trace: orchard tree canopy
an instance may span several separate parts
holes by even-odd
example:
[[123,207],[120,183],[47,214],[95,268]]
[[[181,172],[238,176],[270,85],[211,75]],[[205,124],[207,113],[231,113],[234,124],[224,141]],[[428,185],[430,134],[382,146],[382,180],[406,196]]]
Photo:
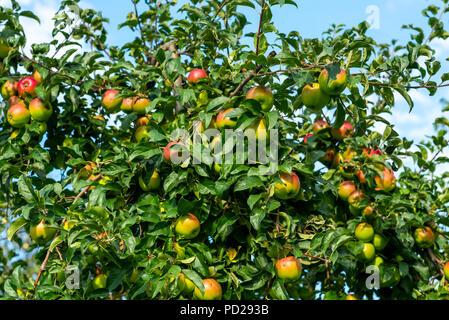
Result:
[[[40,18],[12,0],[9,7],[0,7],[0,79],[2,99],[0,125],[0,210],[1,216],[0,295],[7,299],[424,299],[449,299],[449,205],[448,173],[441,168],[447,162],[448,118],[435,119],[435,135],[416,142],[400,136],[386,119],[395,107],[395,97],[402,96],[414,113],[410,90],[421,90],[432,97],[440,87],[449,86],[449,73],[441,74],[443,61],[437,61],[431,40],[449,38],[443,20],[448,10],[448,0],[435,1],[426,8],[418,8],[429,22],[425,31],[411,23],[403,27],[411,34],[408,43],[379,43],[368,35],[368,22],[351,27],[333,25],[318,38],[306,39],[299,30],[284,34],[274,25],[272,10],[279,6],[301,6],[301,0],[186,0],[179,5],[173,0],[130,0],[128,17],[118,27],[133,30],[135,37],[121,47],[111,45],[105,26],[110,22],[100,11],[81,8],[78,0],[63,0],[54,19],[53,42],[33,44],[29,53],[25,48],[28,40],[21,21]],[[250,24],[243,11],[255,10],[260,18]],[[254,156],[254,140],[269,157]],[[238,132],[248,133],[247,138],[238,140]],[[377,133],[380,122],[385,129]]]

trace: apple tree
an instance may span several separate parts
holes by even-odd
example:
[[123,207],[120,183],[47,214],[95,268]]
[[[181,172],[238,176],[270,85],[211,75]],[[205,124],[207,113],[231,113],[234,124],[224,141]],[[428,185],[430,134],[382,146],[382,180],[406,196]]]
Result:
[[[352,27],[333,25],[318,38],[306,39],[297,31],[282,34],[273,23],[273,8],[301,5],[299,0],[191,0],[187,1],[131,0],[125,20],[118,27],[130,29],[135,36],[122,46],[111,46],[106,28],[109,20],[98,11],[80,8],[78,0],[63,0],[55,17],[52,42],[31,44],[31,50],[24,50],[28,40],[20,21],[27,19],[41,20],[32,12],[23,10],[15,0],[8,7],[0,7],[0,41],[2,112],[0,120],[0,183],[1,217],[0,294],[9,299],[435,299],[449,299],[448,174],[445,170],[449,121],[445,118],[435,119],[435,135],[415,142],[399,135],[385,117],[392,112],[398,98],[405,99],[414,113],[410,90],[421,90],[432,96],[449,81],[430,41],[449,38],[442,19],[448,10],[447,0],[436,1],[421,11],[428,20],[428,30],[406,24],[411,37],[407,43],[379,43],[368,35],[369,25],[365,22]],[[259,149],[264,144],[271,158],[254,158],[251,149],[254,133]],[[253,132],[240,149],[236,138],[238,132]],[[255,9],[259,18],[251,24],[245,13]],[[223,149],[212,157],[212,150],[219,145]]]

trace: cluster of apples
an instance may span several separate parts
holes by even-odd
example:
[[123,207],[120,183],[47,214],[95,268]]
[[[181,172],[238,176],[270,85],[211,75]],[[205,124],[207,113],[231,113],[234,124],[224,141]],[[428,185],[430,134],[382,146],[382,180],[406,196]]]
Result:
[[[8,108],[7,113],[7,120],[10,125],[15,128],[21,128],[28,124],[32,120],[38,122],[41,134],[45,133],[47,129],[47,125],[46,123],[53,113],[53,107],[48,101],[44,101],[37,97],[36,96],[35,88],[42,80],[41,75],[36,71],[30,76],[26,76],[17,82],[9,80],[4,83],[1,88],[1,94],[6,103]],[[13,132],[13,137],[17,135],[18,131],[17,130]]]

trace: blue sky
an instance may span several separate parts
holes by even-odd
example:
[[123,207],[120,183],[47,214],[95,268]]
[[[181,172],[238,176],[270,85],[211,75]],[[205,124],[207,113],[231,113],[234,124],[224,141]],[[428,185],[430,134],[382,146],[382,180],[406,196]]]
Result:
[[[349,0],[341,1],[327,0],[313,1],[297,0],[298,8],[288,5],[273,9],[274,22],[279,31],[286,33],[293,30],[299,31],[303,37],[318,37],[332,24],[344,24],[350,27],[373,17],[376,18],[377,27],[369,30],[369,34],[379,42],[390,42],[393,38],[404,44],[409,40],[409,31],[401,29],[402,25],[412,23],[422,28],[429,34],[430,29],[425,18],[421,14],[422,9],[431,4],[441,5],[439,0],[424,1],[420,0],[385,0],[381,1],[365,0]],[[441,110],[443,106],[440,101],[444,97],[449,97],[449,88],[442,88],[436,96],[430,97],[426,90],[411,90],[410,94],[415,102],[415,107],[412,113],[408,113],[408,105],[398,94],[396,98],[396,106],[392,116],[386,117],[394,124],[400,135],[418,141],[433,133],[433,120],[437,117],[442,115]],[[109,18],[111,22],[108,26],[110,43],[116,45],[123,44],[135,36],[127,29],[118,30],[117,25],[126,19],[126,15],[133,9],[131,0],[82,0],[81,7],[90,7],[96,10],[102,11],[104,16]],[[28,48],[32,43],[49,41],[53,23],[52,18],[59,5],[57,0],[19,0],[24,9],[33,10],[42,20],[41,25],[29,19],[22,19],[29,38]],[[442,72],[449,72],[447,63],[445,59],[449,56],[449,41],[435,40],[431,44],[437,51],[437,55],[442,64]],[[249,21],[254,23],[248,27],[248,32],[256,30],[258,21],[258,12],[250,9],[244,9]],[[0,0],[0,5],[9,5],[9,0]],[[146,5],[143,0],[140,4],[141,12]],[[178,6],[186,1],[180,0]],[[378,129],[382,132],[383,128],[379,125]],[[442,20],[447,22],[449,16]]]

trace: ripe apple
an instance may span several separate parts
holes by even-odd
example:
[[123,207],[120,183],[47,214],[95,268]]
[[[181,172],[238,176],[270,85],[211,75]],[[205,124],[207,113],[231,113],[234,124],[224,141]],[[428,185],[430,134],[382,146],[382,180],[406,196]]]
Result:
[[378,175],[375,176],[374,179],[377,186],[376,190],[380,190],[388,192],[393,190],[394,189],[396,185],[396,181],[397,181],[391,168],[389,171],[385,165],[382,171],[382,178]]
[[155,170],[147,183],[145,183],[143,175],[140,175],[138,179],[139,184],[142,190],[147,192],[150,191],[154,191],[159,189],[161,181],[160,177],[157,171]]
[[10,107],[16,104],[21,104],[25,107],[27,107],[27,106],[24,101],[17,96],[12,96],[8,99],[7,106],[8,107]]
[[302,98],[303,104],[307,107],[311,108],[315,111],[319,111],[330,102],[330,97],[320,89],[320,85],[314,82],[312,86],[308,85],[305,86],[302,91]]
[[347,295],[346,296],[346,300],[359,300],[353,295],[349,294]]
[[201,225],[200,227],[200,222],[196,216],[190,213],[182,216],[178,219],[176,224],[175,227],[175,232],[182,236],[183,238],[188,239],[192,239],[196,237],[200,233]]
[[361,209],[361,203],[365,198],[364,193],[360,190],[355,190],[349,195],[348,200],[349,204],[353,207],[357,209]]
[[38,84],[38,82],[32,77],[27,76],[29,77],[25,77],[19,81],[17,85],[17,89],[19,97],[23,97],[28,96],[34,97],[36,96],[35,89]]
[[444,273],[446,280],[448,280],[449,282],[449,261],[445,263],[444,268]]
[[194,295],[197,299],[202,300],[221,300],[222,296],[222,290],[221,285],[214,279],[210,278],[208,279],[203,279],[203,284],[205,289],[204,296],[201,292],[198,287],[195,287],[194,291]]
[[232,120],[230,117],[226,116],[233,108],[228,108],[230,109],[222,110],[217,116],[216,123],[216,127],[218,130],[222,130],[227,128],[231,129],[235,127],[237,123],[237,121],[236,120]]
[[290,281],[294,281],[299,279],[302,273],[302,269],[301,262],[293,256],[289,256],[284,258],[277,261],[275,265],[276,273],[279,278],[285,280]]
[[139,97],[135,99],[133,106],[133,111],[139,114],[145,114],[146,112],[146,108],[152,103],[147,98]]
[[321,120],[317,120],[313,125],[313,132],[315,135],[319,133],[320,131],[325,129],[329,127],[329,123],[327,121]]
[[364,247],[362,251],[362,256],[361,254],[362,259],[366,261],[370,261],[374,259],[376,253],[374,245],[371,243],[364,243]]
[[92,286],[94,290],[101,289],[105,289],[107,284],[107,278],[108,278],[106,274],[98,274],[94,279],[92,283]]
[[10,125],[16,128],[20,128],[22,127],[29,122],[30,118],[30,113],[28,109],[23,105],[21,104],[15,104],[8,109],[7,114],[7,119]]
[[42,82],[42,75],[36,70],[32,73],[32,77],[38,82],[38,84]]
[[306,144],[307,144],[307,138],[308,138],[313,136],[313,134],[306,134],[308,135],[304,136],[303,142]]
[[415,241],[419,247],[423,248],[427,248],[432,246],[434,244],[435,240],[434,232],[433,231],[430,227],[426,226],[415,229],[414,233],[414,237]]
[[274,97],[272,91],[268,88],[261,86],[256,86],[252,88],[247,92],[246,99],[252,99],[257,101],[260,103],[262,111],[269,112],[273,106],[274,102]]
[[197,83],[200,79],[205,78],[209,77],[208,76],[206,71],[202,69],[193,69],[189,74],[187,78],[188,83],[192,84]]
[[356,190],[356,187],[352,181],[345,181],[341,183],[338,190],[338,194],[342,200],[343,200],[347,201],[350,194]]
[[136,130],[134,135],[137,142],[139,142],[142,140],[146,141],[149,140],[150,136],[149,131],[149,127],[145,126],[139,126]]
[[136,98],[132,98],[128,97],[122,100],[120,108],[121,110],[127,113],[131,113],[133,110],[133,105]]
[[30,233],[31,239],[35,242],[39,244],[44,244],[53,239],[54,235],[55,235],[57,230],[55,228],[49,227],[45,220],[41,220],[38,224],[35,224],[31,225],[30,229]]
[[138,118],[135,123],[135,126],[138,127],[144,126],[148,125],[149,121],[149,118],[145,116]]
[[50,117],[53,111],[53,107],[47,102],[45,102],[38,98],[34,98],[29,105],[29,111],[32,119],[38,121],[47,121]]
[[4,100],[8,100],[10,97],[18,95],[17,94],[17,82],[11,81],[7,81],[2,85],[1,90],[1,94],[4,99]]
[[116,90],[110,89],[104,92],[101,103],[105,110],[110,113],[114,113],[120,110],[120,107],[122,102],[122,98],[120,97],[115,97],[120,93]]
[[388,243],[388,239],[383,236],[383,235],[376,233],[374,236],[373,240],[373,244],[376,250],[379,251],[383,250],[386,246]]
[[318,80],[320,87],[323,91],[329,95],[335,96],[340,94],[346,88],[347,78],[346,72],[344,69],[340,69],[340,73],[336,74],[336,79],[329,81],[329,74],[327,70],[323,69],[320,74]]
[[358,169],[355,173],[357,177],[358,178],[360,183],[365,184],[363,183],[367,183],[367,181],[364,174],[362,170]]
[[319,158],[319,161],[326,165],[326,166],[330,166],[332,163],[335,156],[335,150],[333,149],[328,149],[325,155]]
[[288,173],[282,172],[280,174],[280,180],[283,182],[275,184],[275,188],[274,195],[280,199],[285,200],[290,199],[294,197],[299,193],[300,189],[300,181],[298,177],[295,173],[292,172],[290,176]]
[[195,284],[191,280],[184,276],[185,275],[181,273],[178,275],[177,284],[177,285],[182,295],[187,296],[191,295],[195,289]]
[[370,224],[363,222],[358,225],[355,230],[355,237],[359,240],[364,242],[368,242],[372,240],[374,237],[374,230],[372,226]]
[[344,121],[344,122],[340,128],[336,129],[337,128],[332,128],[331,131],[332,136],[337,140],[342,140],[349,137],[353,134],[354,129],[353,125],[349,122],[348,121]]
[[165,147],[163,151],[163,155],[164,159],[168,162],[172,161],[172,157],[178,157],[180,160],[183,156],[183,149],[185,149],[185,146],[180,142],[172,141]]
[[374,211],[373,207],[372,206],[368,206],[364,208],[362,212],[362,217],[365,219],[371,219],[373,217]]

